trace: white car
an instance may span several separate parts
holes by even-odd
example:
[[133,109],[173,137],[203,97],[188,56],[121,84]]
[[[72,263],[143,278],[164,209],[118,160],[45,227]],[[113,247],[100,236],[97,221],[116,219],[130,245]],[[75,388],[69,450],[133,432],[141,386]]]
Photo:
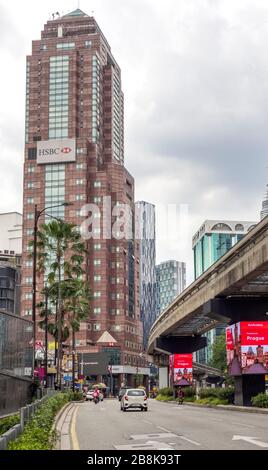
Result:
[[121,400],[121,411],[125,411],[129,409],[138,408],[141,410],[147,411],[148,409],[148,399],[145,390],[141,389],[127,389]]
[[88,390],[86,393],[86,401],[91,401],[93,400],[93,396],[94,390]]
[[[86,401],[92,401],[94,397],[93,398],[94,392],[94,390],[89,390],[88,392],[87,390],[86,397]],[[103,401],[104,396],[102,392],[99,392],[99,401]]]

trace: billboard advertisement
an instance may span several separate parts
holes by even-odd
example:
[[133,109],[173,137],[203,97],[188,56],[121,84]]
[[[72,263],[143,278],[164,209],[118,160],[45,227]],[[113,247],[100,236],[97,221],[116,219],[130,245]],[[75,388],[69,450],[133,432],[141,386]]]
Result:
[[193,358],[191,353],[189,354],[176,354],[172,355],[172,359],[169,364],[172,364],[172,369],[173,385],[183,386],[184,385],[192,385],[193,377]]
[[76,161],[76,139],[69,139],[58,139],[54,140],[42,141],[37,142],[37,164],[60,163],[72,162]]
[[234,376],[244,374],[268,374],[268,321],[254,321],[248,322],[244,321],[232,325],[226,328],[226,337],[227,365],[229,374]]

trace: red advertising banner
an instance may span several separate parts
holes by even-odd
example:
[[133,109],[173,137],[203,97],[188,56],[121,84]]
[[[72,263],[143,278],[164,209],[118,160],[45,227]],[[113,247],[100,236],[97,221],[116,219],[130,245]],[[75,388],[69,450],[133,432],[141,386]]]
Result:
[[256,345],[268,345],[268,322],[240,322],[241,340],[241,346]]
[[193,359],[192,354],[174,354],[173,357],[173,384],[176,385],[190,385],[192,384],[193,376]]
[[227,367],[230,375],[253,374],[268,374],[268,322],[256,321],[246,322],[244,321],[230,326],[226,330]]

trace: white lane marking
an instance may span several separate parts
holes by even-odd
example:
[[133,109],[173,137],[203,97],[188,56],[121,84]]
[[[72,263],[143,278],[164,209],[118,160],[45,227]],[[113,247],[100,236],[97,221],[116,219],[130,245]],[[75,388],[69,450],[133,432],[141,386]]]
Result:
[[251,425],[250,425],[238,422],[232,422],[232,424],[233,424],[249,428],[254,428],[257,426]]
[[268,443],[261,441],[257,440],[259,439],[255,437],[246,436],[236,435],[234,435],[232,439],[233,440],[243,440],[252,444],[259,446],[259,447],[268,448]]
[[201,444],[197,442],[187,438],[183,436],[178,435],[177,437],[188,442],[197,446],[200,446]]
[[142,421],[148,424],[153,425],[153,423],[147,420],[144,420]]
[[171,433],[171,431],[163,427],[159,426],[157,426],[157,428],[165,432],[170,433]]
[[168,439],[172,438],[177,437],[177,435],[169,432],[165,433],[153,433],[136,435],[132,435],[131,434],[130,439],[137,440],[157,439]]
[[164,442],[154,441],[147,441],[146,443],[142,444],[143,443],[131,445],[114,445],[113,447],[118,450],[174,450],[174,448],[168,444]]

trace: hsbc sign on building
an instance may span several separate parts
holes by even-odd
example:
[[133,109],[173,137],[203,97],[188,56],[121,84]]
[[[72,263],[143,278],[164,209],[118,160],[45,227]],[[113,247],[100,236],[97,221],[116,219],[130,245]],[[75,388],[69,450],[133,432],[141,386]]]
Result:
[[42,164],[61,163],[72,162],[76,161],[76,139],[58,139],[56,140],[41,141],[37,143],[37,164]]

